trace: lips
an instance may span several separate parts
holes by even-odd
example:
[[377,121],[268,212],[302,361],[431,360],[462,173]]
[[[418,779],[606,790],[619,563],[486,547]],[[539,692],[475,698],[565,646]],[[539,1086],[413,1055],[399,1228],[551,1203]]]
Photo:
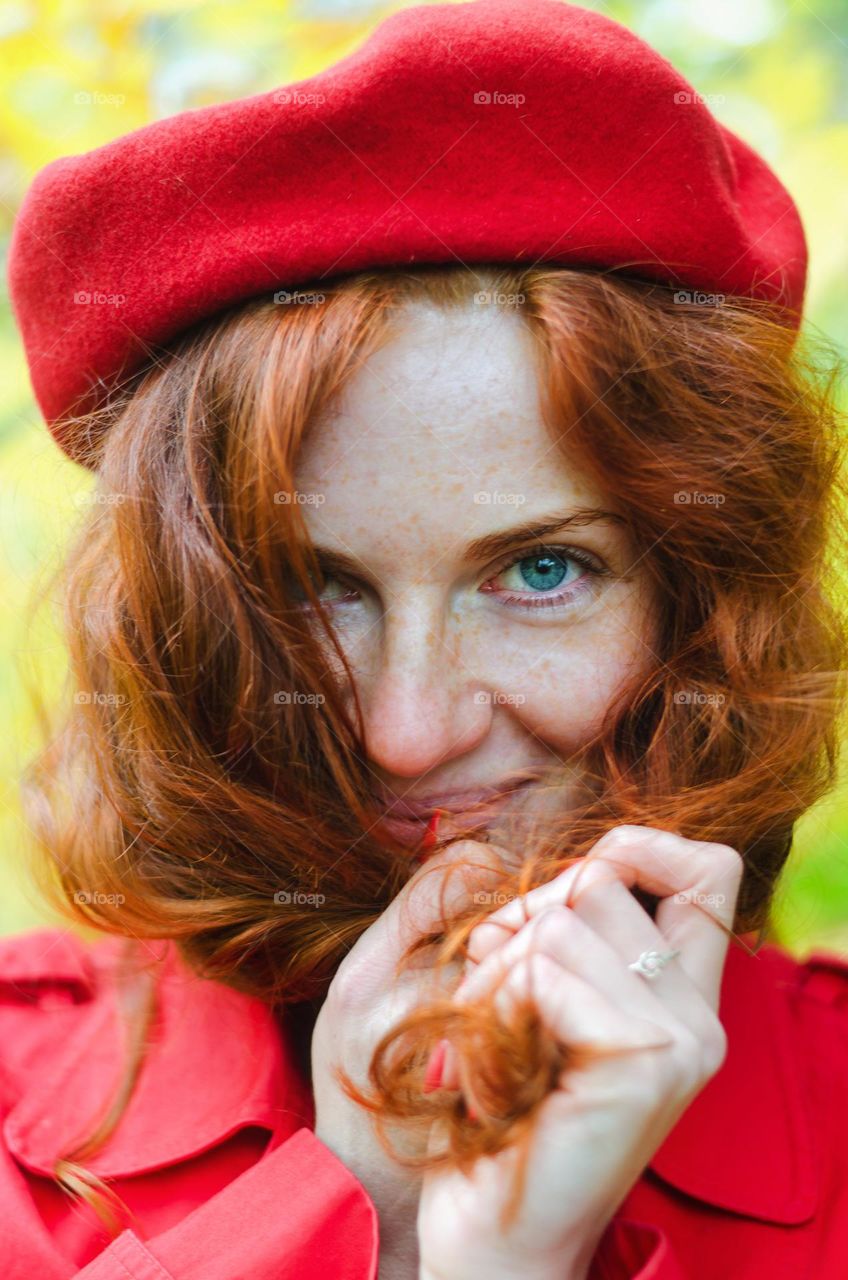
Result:
[[432,793],[424,797],[413,799],[392,796],[390,793],[378,791],[378,799],[387,815],[392,817],[414,819],[427,821],[436,807],[446,813],[464,814],[473,807],[502,800],[529,785],[533,778],[526,778],[508,786],[481,788],[470,790],[456,790],[439,793]]
[[384,817],[379,820],[378,827],[389,834],[402,844],[411,848],[416,848],[423,840],[429,824],[423,820]]
[[[423,819],[396,818],[385,816],[379,820],[378,826],[390,834],[402,844],[415,849],[423,840],[428,829],[429,822]],[[459,823],[448,815],[441,821],[438,828],[439,838],[449,838],[456,834],[460,826],[465,830],[475,830],[486,825],[487,821],[491,820],[492,813],[485,814],[479,813]]]
[[434,810],[439,809],[442,814],[439,826],[439,838],[450,838],[461,830],[476,830],[487,825],[514,794],[525,789],[534,779],[530,778],[511,786],[509,790],[490,788],[474,791],[442,793],[429,798],[427,802],[395,799],[384,807],[384,812],[379,821],[379,825],[401,843],[410,847],[417,847],[424,837]]

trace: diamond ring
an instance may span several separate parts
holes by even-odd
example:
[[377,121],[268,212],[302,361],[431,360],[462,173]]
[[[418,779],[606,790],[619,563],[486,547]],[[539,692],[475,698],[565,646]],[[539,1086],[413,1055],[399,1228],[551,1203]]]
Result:
[[680,954],[679,949],[666,952],[650,949],[642,952],[637,960],[629,964],[628,968],[640,974],[645,978],[652,979],[656,978],[668,961]]

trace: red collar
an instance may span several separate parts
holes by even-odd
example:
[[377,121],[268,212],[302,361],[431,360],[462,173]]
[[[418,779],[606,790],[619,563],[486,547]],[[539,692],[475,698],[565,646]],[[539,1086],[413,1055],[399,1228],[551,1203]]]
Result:
[[[143,1173],[200,1154],[244,1126],[257,1125],[269,1129],[274,1147],[314,1119],[310,1088],[297,1069],[293,1043],[271,1010],[257,999],[191,974],[171,943],[146,942],[145,949],[163,961],[158,1013],[145,1063],[117,1129],[102,1150],[85,1159],[86,1166],[101,1176],[120,1177]],[[24,1165],[35,1172],[50,1175],[59,1151],[94,1128],[101,1110],[120,1077],[125,1053],[122,1028],[105,974],[118,946],[111,938],[88,950],[68,933],[52,953],[50,973],[85,986],[93,998],[83,1013],[77,1006],[70,1036],[60,1038],[68,1017],[67,1008],[55,1012],[52,1040],[41,1048],[41,1061],[51,1061],[51,1067],[30,1077],[26,1089],[7,1116],[4,1127],[9,1148]],[[10,978],[9,963],[3,960],[2,979]]]
[[728,1049],[724,1064],[692,1102],[651,1161],[648,1167],[676,1188],[719,1207],[772,1222],[790,1224],[805,1222],[815,1213],[818,1195],[818,1156],[814,1144],[815,1126],[802,1074],[801,1045],[794,1025],[791,992],[797,985],[798,964],[790,955],[767,943],[754,955],[744,948],[755,945],[753,933],[729,946],[722,982],[719,1015],[727,1033]]
[[[719,1207],[777,1223],[802,1223],[815,1212],[817,1193],[813,1122],[803,1082],[789,989],[796,985],[797,962],[769,944],[753,956],[735,943],[729,949],[722,985],[720,1014],[728,1035],[728,1053],[722,1068],[696,1097],[648,1166],[672,1187]],[[150,953],[164,958],[160,1021],[137,1085],[113,1138],[85,1163],[99,1175],[122,1178],[196,1156],[248,1124],[268,1128],[275,1147],[314,1117],[310,1088],[297,1068],[290,1033],[261,1001],[189,973],[171,943],[147,943]],[[110,939],[90,948],[65,931],[41,931],[39,980],[71,983],[92,997],[82,1011],[65,1007],[52,1014],[36,1060],[53,1064],[48,1071],[25,1072],[23,1092],[4,1121],[9,1150],[28,1168],[49,1176],[58,1151],[91,1128],[120,1073],[124,1051],[116,1011],[103,978],[117,943]],[[7,951],[0,964],[0,980],[25,983],[32,978],[33,959],[23,946],[16,966]],[[54,940],[45,956],[45,938]]]

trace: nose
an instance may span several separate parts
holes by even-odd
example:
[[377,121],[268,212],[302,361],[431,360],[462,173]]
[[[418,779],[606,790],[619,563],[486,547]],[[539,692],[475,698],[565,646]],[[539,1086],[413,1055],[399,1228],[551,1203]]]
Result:
[[445,610],[442,601],[419,592],[413,596],[395,599],[383,615],[382,639],[364,687],[359,688],[364,720],[366,754],[374,770],[394,777],[419,778],[443,764],[474,750],[488,735],[492,712],[491,698],[478,696],[485,687],[468,666],[462,643],[461,624]]

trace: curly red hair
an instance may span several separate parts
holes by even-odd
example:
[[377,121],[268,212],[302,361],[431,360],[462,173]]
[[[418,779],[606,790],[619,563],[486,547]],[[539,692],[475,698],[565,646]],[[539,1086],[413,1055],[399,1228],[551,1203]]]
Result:
[[[571,809],[520,831],[521,868],[503,868],[498,891],[511,896],[554,876],[616,824],[650,825],[738,848],[746,862],[734,931],[762,930],[797,818],[834,783],[847,641],[832,568],[844,545],[841,417],[833,394],[840,364],[827,342],[787,330],[767,303],[729,297],[715,307],[681,302],[670,287],[625,275],[560,266],[369,271],[320,284],[321,300],[299,308],[259,297],[189,331],[126,383],[103,410],[78,423],[97,474],[97,491],[62,567],[70,665],[68,711],[23,779],[29,821],[40,837],[44,889],[76,921],[128,937],[173,938],[195,970],[271,1002],[315,1009],[345,953],[409,879],[409,851],[378,838],[359,715],[348,715],[327,664],[323,632],[334,641],[312,584],[318,571],[300,509],[288,501],[300,441],[363,360],[392,337],[396,315],[411,300],[459,308],[483,288],[511,297],[533,333],[543,411],[553,438],[611,495],[660,598],[660,650],[586,747],[586,791]],[[386,1037],[371,1061],[371,1094],[355,1094],[381,1120],[422,1132],[440,1117],[448,1144],[417,1163],[462,1162],[528,1139],[536,1110],[571,1051],[548,1043],[528,1007],[505,1027],[486,1003],[460,1011],[437,992]],[[473,1126],[455,1096],[421,1094],[421,1069],[431,1047],[446,1034],[473,1065],[468,1085],[486,1114]],[[432,948],[435,969],[459,955],[486,907],[473,903],[416,945]],[[79,1159],[110,1133],[128,1093],[126,1087],[106,1112],[97,1134],[67,1154],[56,1175],[76,1193],[96,1188]],[[138,1069],[145,1037],[137,1035],[127,1078]],[[681,501],[679,494],[717,494],[723,501]],[[320,701],[279,698],[293,689],[320,696]],[[303,594],[314,604],[311,623],[296,603]]]

